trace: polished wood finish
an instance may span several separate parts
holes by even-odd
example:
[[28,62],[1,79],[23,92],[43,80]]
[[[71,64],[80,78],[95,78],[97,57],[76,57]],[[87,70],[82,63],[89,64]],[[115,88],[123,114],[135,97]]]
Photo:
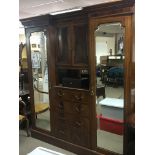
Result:
[[83,64],[88,65],[88,54],[87,47],[88,43],[87,38],[87,32],[88,26],[85,24],[77,24],[79,25],[74,25],[73,28],[73,32],[74,36],[73,41],[73,53],[74,65]]
[[39,139],[51,144],[55,145],[64,149],[75,153],[81,155],[103,155],[103,154],[87,148],[85,147],[83,147],[79,145],[74,144],[62,139],[57,138],[54,136],[49,135],[49,134],[38,131],[39,130],[32,129],[31,132],[31,136],[35,138]]
[[57,29],[57,43],[56,64],[60,66],[65,66],[67,65],[68,67],[77,66],[88,66],[88,54],[87,47],[88,43],[87,38],[87,31],[88,27],[87,24],[83,23],[84,21],[80,23],[68,22],[66,22],[61,25],[61,24],[56,25]]
[[50,23],[50,15],[44,15],[42,16],[35,17],[24,19],[22,19],[22,23],[26,29],[27,28],[39,27],[48,26]]
[[19,122],[20,124],[25,121],[26,121],[26,128],[27,136],[30,136],[29,129],[29,121],[28,117],[26,103],[21,99],[23,98],[19,98]]
[[[133,42],[132,38],[134,37],[132,33],[133,31],[134,0],[126,0],[122,1],[87,7],[81,11],[53,16],[47,15],[21,20],[26,29],[26,38],[28,55],[29,75],[30,86],[31,106],[32,115],[34,116],[32,119],[32,136],[39,139],[58,146],[81,155],[99,155],[103,154],[110,155],[115,155],[116,153],[97,148],[96,131],[97,126],[96,117],[96,68],[95,47],[94,32],[99,24],[111,22],[121,22],[125,28],[125,62],[124,66],[125,70],[125,92],[124,121],[126,127],[126,122],[127,116],[130,112],[131,102],[131,85],[135,85],[130,80],[132,72],[131,64],[131,60],[133,48]],[[48,69],[50,108],[51,126],[51,130],[50,132],[40,129],[35,126],[35,120],[34,99],[32,79],[30,45],[29,38],[32,32],[37,32],[42,31],[46,32],[47,40]],[[58,68],[65,69],[75,69],[79,70],[84,69],[88,69],[89,75],[89,90],[65,87],[59,85],[58,80]],[[125,126],[124,137],[124,155],[126,150],[127,142],[126,138],[128,134]]]
[[72,63],[70,62],[71,52],[70,53],[71,48],[69,42],[70,44],[69,33],[69,29],[66,25],[66,27],[61,27],[57,28],[58,30],[57,29],[58,33],[57,31],[58,35],[57,33],[58,39],[58,52],[56,58],[57,56],[57,63],[60,64],[65,64],[63,65],[68,64]]
[[54,99],[53,106],[53,110],[54,116],[53,114],[54,119],[54,123],[53,125],[55,129],[55,133],[56,137],[61,138],[68,141],[73,143],[76,144],[90,148],[90,139],[89,135],[90,127],[90,123],[89,118],[90,120],[89,104],[88,106],[89,100],[89,92],[75,89],[71,89],[60,87],[54,87],[54,90],[52,98]]

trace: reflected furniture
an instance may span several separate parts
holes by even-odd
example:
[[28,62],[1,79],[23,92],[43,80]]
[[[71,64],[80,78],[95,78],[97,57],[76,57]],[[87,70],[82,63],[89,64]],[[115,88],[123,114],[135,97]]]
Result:
[[124,104],[124,100],[122,99],[110,98],[106,98],[102,100],[98,103],[100,104],[102,109],[102,113],[104,117],[113,118],[114,118],[118,119],[123,120],[123,114]]
[[28,83],[29,85],[28,76],[28,68],[27,55],[26,48],[26,44],[20,43],[19,48],[19,68],[20,66],[19,73],[19,88],[20,90],[27,89],[28,89]]
[[123,135],[124,125],[123,117],[124,109],[123,111],[124,107],[124,103],[123,99],[110,98],[106,98],[102,100],[99,103],[100,106],[101,104],[101,114],[99,115],[99,119],[100,129],[106,131],[117,134],[122,135]]
[[[125,87],[125,103],[130,104],[130,100],[128,98],[130,95],[129,91],[130,85],[128,78],[130,73],[129,69],[131,57],[130,56],[132,44],[131,40],[132,38],[132,21],[134,2],[133,0],[127,0],[123,1],[120,1],[102,4],[94,6],[85,7],[83,10],[72,13],[69,13],[57,15],[45,15],[20,20],[25,27],[28,57],[28,63],[30,91],[30,98],[32,117],[32,128],[31,133],[32,137],[36,138],[57,146],[68,150],[80,155],[101,155],[99,154],[113,155],[118,153],[98,148],[96,134],[97,129],[96,116],[96,66],[94,32],[99,24],[109,22],[123,22],[126,29],[125,37],[128,44],[125,44],[125,49],[128,53],[125,65],[126,69],[125,76],[126,80]],[[45,68],[47,67],[48,76],[42,81],[48,83],[47,87],[49,103],[49,118],[50,128],[48,131],[43,128],[37,126],[37,123],[35,111],[35,103],[36,103],[34,83],[35,79],[43,78],[45,74]],[[39,52],[42,50],[45,54],[43,58]],[[38,56],[42,58],[38,60],[36,65],[35,59]],[[125,116],[128,111],[128,106],[125,106]],[[39,49],[37,43],[34,41],[40,40]],[[32,60],[33,52],[36,56]],[[104,92],[104,86],[102,95],[105,97]],[[125,141],[123,146],[126,146]],[[38,54],[36,54],[36,47]],[[43,65],[43,68],[39,67]],[[37,37],[37,39],[33,38]]]
[[35,105],[35,111],[36,115],[44,112],[48,110],[49,110],[49,104],[45,103],[38,103],[36,104]]
[[[20,90],[19,93],[19,99],[20,97],[25,104],[25,113],[29,121],[29,126],[31,126],[31,119],[32,115],[30,101],[29,102],[30,91],[28,90]],[[20,112],[24,111],[23,110],[23,109],[19,107],[20,108],[19,111]]]
[[101,96],[104,98],[105,98],[105,85],[102,85],[98,86],[97,84],[96,90],[96,94],[97,98]]
[[106,80],[105,84],[107,85],[112,84],[113,87],[117,87],[121,85],[122,86],[123,86],[124,80],[124,69],[121,67],[112,67],[107,71],[106,76]]
[[106,63],[102,63],[100,64],[101,68],[101,79],[103,83],[107,85],[111,85],[116,87],[119,86],[123,86],[124,78],[124,74],[123,65],[125,57],[124,55],[110,55],[112,56],[107,56],[107,58]]
[[107,61],[107,65],[112,66],[119,67],[123,66],[123,62],[125,58],[125,56],[123,55],[110,55],[112,56],[108,56]]
[[20,127],[22,123],[26,122],[26,130],[27,136],[30,136],[29,131],[29,121],[27,117],[26,106],[25,102],[20,98],[19,99],[19,108],[20,106],[19,115],[19,127]]
[[102,115],[100,115],[99,120],[100,125],[100,129],[108,132],[120,135],[123,135],[124,129],[124,124],[123,120],[116,119],[105,117]]
[[[35,106],[34,108],[36,117],[37,119],[37,115],[47,111],[50,109],[49,103],[43,102],[37,102],[36,101]],[[34,83],[34,87],[35,91],[39,92],[41,94],[48,94],[48,92],[44,92],[39,90],[35,85]],[[29,100],[30,102],[30,97]]]

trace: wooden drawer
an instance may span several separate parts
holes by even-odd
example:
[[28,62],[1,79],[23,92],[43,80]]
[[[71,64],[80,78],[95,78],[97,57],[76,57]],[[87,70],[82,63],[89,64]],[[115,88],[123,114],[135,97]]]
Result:
[[88,117],[89,117],[89,108],[87,104],[85,104],[78,102],[69,102],[65,101],[64,104],[65,108],[65,112],[76,115],[80,116],[79,115],[81,116]]
[[86,118],[73,115],[67,115],[68,118],[67,119],[69,120],[70,126],[76,128],[78,130],[89,131],[89,120]]
[[70,138],[72,142],[73,143],[89,148],[90,148],[90,135],[89,131],[90,133],[89,120],[86,118],[77,116],[73,116],[71,117],[70,118]]
[[69,101],[80,102],[88,103],[89,95],[89,93],[85,91],[79,90],[66,89],[60,88],[55,87],[54,90],[53,97],[56,99],[60,99]]
[[64,113],[65,112],[65,108],[64,101],[61,99],[54,99],[52,105],[53,103],[53,110],[56,112],[60,113]]
[[55,87],[53,92],[52,97],[55,99],[60,99],[64,100],[64,99],[67,94],[67,93],[64,89]]
[[76,91],[72,92],[69,92],[68,94],[68,98],[66,95],[65,99],[68,100],[69,99],[71,101],[75,102],[79,102],[88,103],[88,97],[89,99],[88,93],[80,91]]
[[68,121],[64,114],[62,113],[54,113],[53,117],[55,118],[53,118],[54,122],[54,130],[55,136],[62,139],[69,140],[70,131],[68,129]]
[[54,121],[54,124],[62,124],[68,126],[75,127],[73,128],[79,129],[85,131],[89,131],[89,121],[88,119],[84,117],[80,117],[75,115],[72,115],[64,113],[54,113],[53,117]]
[[90,146],[90,137],[89,139],[90,135],[89,137],[89,132],[88,132],[84,130],[78,129],[74,127],[71,127],[70,130],[70,139],[72,142],[72,143],[87,147],[88,149]]
[[66,124],[56,123],[58,124],[53,124],[55,125],[54,130],[55,135],[56,137],[62,139],[67,140],[71,139],[69,138],[70,134],[70,130],[69,132],[68,127]]
[[56,100],[54,100],[53,105],[54,111],[58,112],[59,113],[67,113],[76,115],[80,116],[79,115],[86,117],[89,117],[89,108],[87,104],[84,104],[79,102],[75,102],[65,101],[58,99]]

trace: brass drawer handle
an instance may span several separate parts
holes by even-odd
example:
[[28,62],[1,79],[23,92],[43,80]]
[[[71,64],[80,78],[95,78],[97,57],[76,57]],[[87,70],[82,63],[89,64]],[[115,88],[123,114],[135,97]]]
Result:
[[76,126],[81,127],[81,122],[77,121],[75,123]]
[[78,112],[82,111],[81,110],[80,106],[76,107],[75,106],[75,110]]
[[60,97],[64,96],[64,93],[60,92],[59,92],[56,94]]
[[95,92],[94,94],[94,90],[92,86],[90,90],[90,95],[93,96],[94,96]]
[[74,95],[74,96],[76,100],[80,101],[84,98],[82,96]]
[[81,105],[77,103],[75,103],[74,106],[75,111],[79,113],[81,112]]

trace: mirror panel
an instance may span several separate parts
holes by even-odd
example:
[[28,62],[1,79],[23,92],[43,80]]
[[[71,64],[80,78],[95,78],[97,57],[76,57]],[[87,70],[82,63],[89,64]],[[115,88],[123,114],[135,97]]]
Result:
[[94,34],[95,38],[96,52],[96,108],[97,130],[97,147],[114,152],[121,154],[123,154],[123,124],[124,116],[123,118],[124,108],[124,61],[125,57],[123,49],[124,41],[123,43],[124,33],[124,29],[121,25],[121,23],[108,23],[106,24],[102,24],[98,26]]
[[33,32],[35,33],[31,33],[30,40],[31,55],[32,69],[33,81],[34,99],[35,115],[36,123],[36,127],[47,130],[50,130],[50,118],[49,103],[49,99],[48,80],[48,73],[47,58],[46,39],[44,32]]

